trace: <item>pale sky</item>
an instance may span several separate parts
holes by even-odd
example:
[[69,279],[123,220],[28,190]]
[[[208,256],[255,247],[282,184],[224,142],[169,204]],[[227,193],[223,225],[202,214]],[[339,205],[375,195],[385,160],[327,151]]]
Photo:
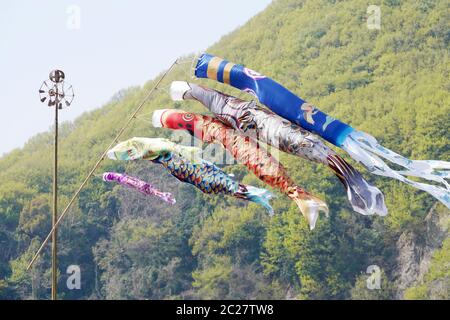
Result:
[[204,50],[266,7],[271,0],[190,0],[126,1],[50,0],[32,1],[2,0],[0,14],[0,114],[2,121],[0,128],[0,156],[16,147],[20,147],[36,133],[48,130],[53,122],[54,114],[49,107],[39,101],[38,90],[42,81],[47,79],[49,71],[56,68],[62,69],[66,74],[66,80],[73,85],[76,97],[72,106],[60,112],[60,121],[72,120],[85,111],[101,107],[120,89],[143,84],[168,67],[174,59],[182,55]]

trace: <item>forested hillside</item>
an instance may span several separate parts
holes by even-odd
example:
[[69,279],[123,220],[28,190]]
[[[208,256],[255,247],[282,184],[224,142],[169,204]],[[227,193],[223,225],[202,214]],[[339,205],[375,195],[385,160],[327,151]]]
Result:
[[[420,279],[409,284],[405,296],[398,285],[401,251],[398,241],[407,234],[416,235],[413,243],[434,235],[426,216],[440,215],[440,230],[447,230],[449,210],[428,195],[399,182],[372,175],[338,151],[384,192],[389,212],[387,217],[364,217],[352,211],[339,181],[323,166],[313,164],[297,157],[281,154],[280,159],[296,182],[328,202],[331,217],[322,217],[312,232],[293,202],[277,191],[273,204],[276,214],[270,218],[261,207],[229,197],[205,196],[192,186],[180,183],[161,167],[147,162],[124,163],[105,160],[65,219],[59,233],[59,297],[67,299],[236,299],[245,298],[288,299],[337,299],[450,298],[450,239],[446,233],[430,253],[430,260]],[[450,1],[356,0],[277,0],[247,23],[210,47],[208,52],[245,65],[275,79],[325,112],[375,136],[383,145],[410,158],[450,160]],[[11,152],[0,159],[0,299],[48,299],[50,295],[50,245],[29,273],[24,270],[50,228],[52,177],[52,131],[34,136],[23,148]],[[60,130],[60,209],[65,206],[72,194],[132,111],[155,83],[155,78],[140,88],[130,88],[115,94],[109,103],[95,111],[84,114],[72,123],[65,123]],[[151,110],[171,107],[198,112],[207,112],[200,104],[191,102],[173,103],[166,90],[172,80],[192,80],[188,76],[189,63],[177,65],[123,136],[170,137],[171,131],[151,128]],[[171,207],[154,197],[148,197],[102,181],[100,174],[107,170],[126,172],[150,182],[162,190],[174,193],[178,203]],[[370,290],[365,287],[366,268],[376,264],[382,271],[381,290]],[[81,266],[82,290],[68,290],[66,268],[73,264]],[[261,182],[241,165],[229,165],[224,168],[246,183],[262,187]],[[371,3],[381,6],[381,30],[367,29],[367,8]],[[199,82],[251,100],[232,88],[204,80]],[[201,36],[201,30],[185,30],[189,37]],[[142,67],[156,61],[141,61]]]

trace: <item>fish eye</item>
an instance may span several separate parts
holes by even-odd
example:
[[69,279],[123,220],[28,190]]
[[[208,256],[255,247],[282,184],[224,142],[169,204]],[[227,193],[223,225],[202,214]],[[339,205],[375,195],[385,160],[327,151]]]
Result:
[[195,116],[191,113],[186,113],[182,115],[182,119],[185,121],[191,121],[194,117]]

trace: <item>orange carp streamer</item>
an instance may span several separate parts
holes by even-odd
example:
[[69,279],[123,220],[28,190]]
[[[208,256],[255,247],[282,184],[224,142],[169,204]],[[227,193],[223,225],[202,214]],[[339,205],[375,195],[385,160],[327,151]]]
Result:
[[177,110],[166,109],[162,110],[156,110],[153,114],[153,126],[168,128],[175,130],[185,130],[197,138],[207,143],[216,143],[222,145],[239,162],[243,164],[260,179],[267,184],[280,190],[284,193],[296,203],[302,213],[309,223],[310,229],[314,229],[320,211],[324,211],[327,216],[329,211],[325,202],[296,185],[294,181],[290,178],[285,168],[265,149],[250,137],[241,134],[235,130],[227,126],[220,121],[207,115],[203,115]]

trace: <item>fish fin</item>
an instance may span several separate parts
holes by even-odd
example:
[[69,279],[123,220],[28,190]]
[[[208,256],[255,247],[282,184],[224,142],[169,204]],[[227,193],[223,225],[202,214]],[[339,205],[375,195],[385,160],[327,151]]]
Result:
[[238,193],[240,197],[249,201],[260,204],[261,205],[267,210],[270,216],[274,216],[274,211],[269,201],[272,199],[272,195],[268,190],[251,186],[245,185],[241,185],[240,184]]
[[329,155],[327,158],[329,167],[334,171],[336,175],[346,188],[348,198],[354,210],[359,213],[365,215],[371,215],[376,214],[382,216],[387,215],[388,211],[385,204],[383,193],[376,187],[369,184],[359,172],[338,155]]
[[287,194],[297,205],[309,224],[310,230],[314,230],[320,211],[323,211],[328,218],[329,211],[328,207],[326,203],[320,199],[304,191],[297,187],[296,187],[291,191]]

